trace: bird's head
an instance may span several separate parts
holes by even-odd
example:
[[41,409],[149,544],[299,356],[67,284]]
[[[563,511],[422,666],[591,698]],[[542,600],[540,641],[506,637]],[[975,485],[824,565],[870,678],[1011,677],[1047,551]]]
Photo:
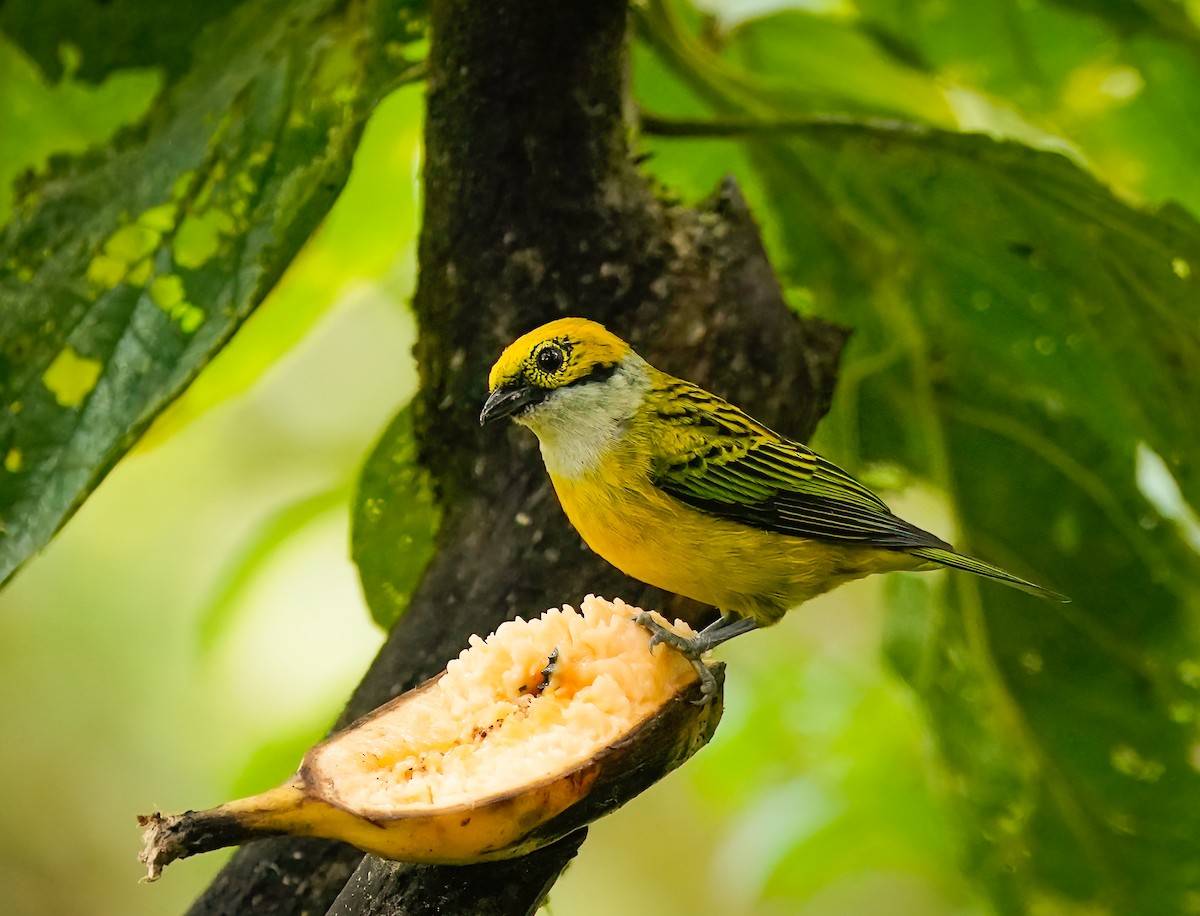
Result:
[[544,325],[520,337],[507,347],[491,370],[489,378],[489,396],[480,415],[481,424],[508,416],[540,433],[546,428],[581,421],[593,424],[603,418],[620,419],[619,414],[630,409],[627,405],[634,388],[639,401],[645,387],[636,384],[638,378],[645,379],[646,365],[629,345],[598,323],[582,318],[563,318]]

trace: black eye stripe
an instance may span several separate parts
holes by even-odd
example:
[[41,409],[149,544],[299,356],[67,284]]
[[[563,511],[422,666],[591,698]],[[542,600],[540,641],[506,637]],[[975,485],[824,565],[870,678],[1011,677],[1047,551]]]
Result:
[[617,370],[619,364],[615,363],[597,364],[590,373],[575,379],[569,383],[567,387],[577,386],[587,384],[604,382],[611,378]]

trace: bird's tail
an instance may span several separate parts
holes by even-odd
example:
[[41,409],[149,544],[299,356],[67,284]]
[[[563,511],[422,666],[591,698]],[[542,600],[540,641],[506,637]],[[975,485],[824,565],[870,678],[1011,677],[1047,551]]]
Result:
[[906,551],[911,555],[946,566],[980,575],[1043,598],[1066,603],[1070,601],[1068,597],[1016,576],[1000,568],[975,558],[959,554],[951,550],[934,547],[919,547]]

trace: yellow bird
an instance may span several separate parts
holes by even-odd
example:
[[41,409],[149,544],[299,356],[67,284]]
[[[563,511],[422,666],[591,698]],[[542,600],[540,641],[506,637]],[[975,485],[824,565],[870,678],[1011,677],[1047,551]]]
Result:
[[691,383],[657,370],[598,322],[567,317],[547,324],[513,341],[492,368],[480,424],[508,416],[537,434],[546,468],[567,517],[592,550],[631,577],[719,608],[722,617],[689,641],[659,627],[646,615],[641,622],[654,632],[654,641],[670,643],[693,659],[730,638],[778,621],[786,611],[847,581],[877,572],[953,566],[1053,600],[1066,598],[982,561],[956,552],[948,543],[894,515],[880,498],[848,474],[804,445],[779,435],[733,405]]

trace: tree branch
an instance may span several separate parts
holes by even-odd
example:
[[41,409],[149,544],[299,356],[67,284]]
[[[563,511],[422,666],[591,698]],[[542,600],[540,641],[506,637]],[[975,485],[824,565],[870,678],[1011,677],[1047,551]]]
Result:
[[356,871],[328,911],[327,916],[488,916],[532,916],[585,838],[587,830],[581,830],[549,846],[521,858],[452,870],[452,876],[461,880],[446,882],[444,871],[365,856]]
[[922,132],[928,130],[924,125],[907,121],[848,115],[818,114],[802,117],[767,120],[752,118],[715,117],[700,119],[666,116],[638,107],[638,125],[642,134],[673,138],[701,138],[732,139],[813,132],[825,128],[848,127],[860,127],[891,132]]
[[[626,0],[563,3],[557,0],[433,0],[426,124],[425,205],[416,307],[420,330],[416,351],[422,377],[415,419],[421,458],[431,472],[445,513],[437,551],[405,615],[395,627],[340,719],[342,725],[439,671],[473,633],[487,634],[505,620],[598,593],[701,621],[709,610],[627,579],[587,550],[561,514],[531,437],[521,429],[477,425],[488,368],[507,341],[542,322],[568,314],[596,318],[632,341],[652,362],[720,392],[792,436],[807,437],[828,406],[845,331],[827,323],[800,320],[786,308],[743,199],[731,180],[699,210],[663,204],[636,170],[627,143]],[[424,913],[530,914],[583,840],[582,831],[531,857],[508,863],[453,868],[386,864],[367,857],[346,883],[361,855],[340,844],[282,838],[242,848],[191,910],[191,914]]]

